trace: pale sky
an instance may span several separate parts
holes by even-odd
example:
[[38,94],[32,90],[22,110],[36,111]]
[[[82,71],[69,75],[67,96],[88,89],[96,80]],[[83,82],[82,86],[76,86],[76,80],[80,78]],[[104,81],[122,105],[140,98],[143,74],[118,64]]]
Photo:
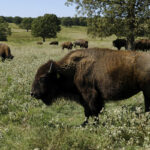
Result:
[[28,17],[33,17],[42,16],[47,13],[51,14],[55,14],[59,17],[68,16],[74,17],[76,15],[75,6],[68,6],[70,7],[65,6],[65,2],[68,0],[0,0],[0,16],[10,16],[15,17],[13,16]]

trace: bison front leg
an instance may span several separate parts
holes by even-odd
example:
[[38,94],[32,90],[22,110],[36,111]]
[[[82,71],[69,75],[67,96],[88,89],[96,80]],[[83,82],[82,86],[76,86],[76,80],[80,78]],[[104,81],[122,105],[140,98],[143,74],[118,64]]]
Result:
[[89,118],[92,114],[92,113],[87,103],[81,95],[80,100],[80,104],[83,106],[84,110],[85,118],[84,122],[80,125],[83,127],[84,127],[88,124],[88,120]]
[[84,104],[84,106],[86,119],[83,123],[82,125],[86,125],[88,122],[88,120],[90,116],[94,118],[94,124],[98,124],[99,123],[99,119],[98,116],[100,112],[104,106],[104,105],[103,101],[98,93],[95,89],[87,89],[83,90],[82,88],[82,95],[85,105],[86,103],[86,108]]
[[85,121],[80,125],[83,127],[85,127],[88,123],[89,117],[91,117],[89,116],[94,117],[94,123],[92,124],[96,125],[99,124],[99,119],[98,114],[100,113],[92,114],[94,113],[90,110],[92,109],[87,109],[87,107],[84,111],[85,117]]
[[89,118],[92,114],[92,113],[89,107],[88,106],[84,106],[84,107],[85,121],[80,125],[83,127],[85,127],[88,123]]

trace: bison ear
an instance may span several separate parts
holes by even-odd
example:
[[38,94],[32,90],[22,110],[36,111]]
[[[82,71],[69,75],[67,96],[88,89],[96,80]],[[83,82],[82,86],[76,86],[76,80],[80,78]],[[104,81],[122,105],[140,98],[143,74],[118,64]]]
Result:
[[56,71],[55,65],[52,61],[50,64],[50,66],[48,72],[48,74],[53,73],[51,72],[56,73],[56,78],[59,79],[60,78],[60,74]]

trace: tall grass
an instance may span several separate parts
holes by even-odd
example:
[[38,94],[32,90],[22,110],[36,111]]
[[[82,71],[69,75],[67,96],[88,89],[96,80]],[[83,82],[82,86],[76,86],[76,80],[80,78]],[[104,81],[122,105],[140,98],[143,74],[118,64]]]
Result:
[[[58,60],[69,52],[66,50],[62,51],[60,46],[50,46],[49,42],[55,39],[46,39],[46,42],[42,45],[37,45],[36,42],[42,40],[41,38],[32,38],[31,33],[17,27],[13,23],[13,32],[6,43],[9,45],[15,58],[11,61],[0,62],[0,150],[101,150],[105,149],[110,150],[119,149],[125,150],[150,149],[150,113],[144,113],[143,95],[140,93],[124,101],[106,103],[106,107],[99,116],[100,120],[99,126],[93,127],[91,118],[90,123],[86,128],[81,128],[80,125],[84,119],[84,113],[82,107],[74,102],[68,101],[62,98],[55,103],[50,107],[45,106],[42,102],[30,97],[31,85],[38,67],[50,59]],[[79,27],[65,28],[63,26],[61,31],[56,39],[61,43],[68,40],[73,41],[79,38],[84,38],[89,40],[89,47],[107,47],[112,48],[112,40],[116,38],[113,36],[106,39],[93,39],[87,36],[85,27]]]

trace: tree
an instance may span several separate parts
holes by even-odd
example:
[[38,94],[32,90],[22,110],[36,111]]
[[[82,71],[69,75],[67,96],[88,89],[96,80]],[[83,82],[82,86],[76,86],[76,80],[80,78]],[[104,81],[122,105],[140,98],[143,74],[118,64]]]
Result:
[[21,23],[23,18],[19,17],[20,16],[15,16],[13,19],[13,23],[18,24],[20,24]]
[[79,18],[77,17],[73,17],[75,18],[72,18],[73,25],[79,26],[80,24]]
[[34,19],[30,17],[28,18],[23,18],[22,23],[21,21],[20,27],[27,30],[27,33],[30,28],[31,30],[31,25],[33,20]]
[[104,38],[111,35],[112,29],[111,27],[106,27],[106,24],[108,24],[107,18],[96,16],[92,17],[94,18],[89,18],[88,21],[88,28],[87,33],[92,35],[92,37],[99,37]]
[[[74,3],[77,5],[76,9],[80,12],[87,15],[89,19],[89,25],[91,34],[92,33],[96,33],[97,36],[101,36],[114,34],[117,36],[124,36],[127,38],[128,44],[128,49],[134,49],[134,41],[136,37],[142,34],[142,32],[146,31],[148,26],[144,23],[149,19],[150,13],[150,1],[148,0],[93,0],[95,1],[87,0],[67,0],[67,5]],[[100,25],[100,24],[103,19],[106,21]],[[99,28],[95,29],[94,26],[97,26],[97,24]],[[103,31],[104,27],[109,29],[104,30]],[[93,18],[96,16],[98,18]],[[98,19],[98,22],[95,20]],[[98,31],[101,30],[101,32]],[[100,33],[100,35],[97,34]]]
[[87,26],[87,19],[84,17],[79,17],[79,25],[82,26]]
[[56,37],[57,33],[58,32],[59,32],[61,28],[60,27],[60,21],[57,17],[56,15],[52,14],[45,14],[42,18],[41,16],[33,20],[31,28],[31,32],[33,36],[37,37],[41,37],[43,38],[43,42],[45,42],[45,38],[52,38]]
[[9,28],[9,24],[5,21],[3,17],[0,17],[0,41],[7,41],[7,36],[10,35],[11,35],[11,29]]
[[67,27],[71,27],[73,24],[72,18],[70,17],[66,17],[62,18],[62,25]]
[[5,17],[6,22],[11,23],[13,23],[13,17]]

